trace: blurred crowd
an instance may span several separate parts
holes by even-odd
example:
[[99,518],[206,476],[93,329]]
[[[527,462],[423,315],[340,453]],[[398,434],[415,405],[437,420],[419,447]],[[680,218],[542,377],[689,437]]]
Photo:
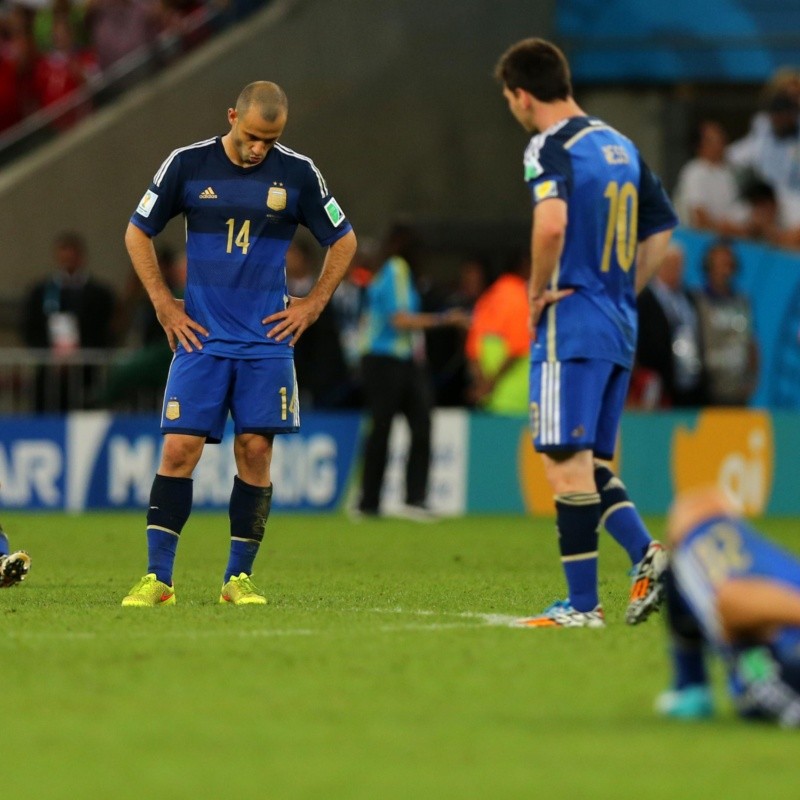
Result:
[[161,59],[172,51],[181,52],[201,42],[212,30],[205,22],[227,5],[238,5],[241,0],[15,0],[15,2],[0,2],[0,133],[39,109],[70,106],[65,115],[58,118],[56,125],[59,130],[67,128],[91,110],[89,92],[72,108],[75,90],[95,85],[113,67],[132,54],[139,54],[144,58],[157,47]]
[[800,71],[787,67],[775,73],[762,90],[760,107],[753,114],[746,135],[732,143],[722,122],[712,118],[701,119],[692,134],[691,157],[680,170],[672,197],[682,225],[718,236],[707,249],[702,263],[703,287],[689,292],[684,283],[684,252],[678,244],[672,245],[658,275],[640,297],[640,331],[630,398],[631,405],[650,408],[747,405],[755,390],[760,369],[751,299],[737,288],[738,261],[733,240],[746,239],[789,250],[800,250]]
[[692,141],[693,157],[683,167],[678,177],[673,197],[681,222],[686,226],[727,236],[743,237],[785,248],[800,249],[800,71],[787,68],[777,72],[763,89],[761,107],[751,119],[749,130],[743,138],[731,143],[723,125],[718,120],[702,119],[697,126]]

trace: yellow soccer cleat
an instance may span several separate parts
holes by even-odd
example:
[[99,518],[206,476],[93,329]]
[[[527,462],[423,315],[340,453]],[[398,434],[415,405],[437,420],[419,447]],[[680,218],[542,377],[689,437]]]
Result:
[[23,581],[30,570],[31,560],[30,556],[24,551],[18,551],[5,556],[0,556],[0,588],[7,588]]
[[234,605],[263,605],[267,603],[267,599],[256,587],[253,583],[250,576],[243,572],[236,576],[232,576],[228,582],[223,585],[219,600],[220,604],[230,603]]
[[121,605],[125,607],[149,607],[175,605],[176,601],[174,588],[158,580],[155,574],[149,572],[133,586],[128,595],[123,598]]

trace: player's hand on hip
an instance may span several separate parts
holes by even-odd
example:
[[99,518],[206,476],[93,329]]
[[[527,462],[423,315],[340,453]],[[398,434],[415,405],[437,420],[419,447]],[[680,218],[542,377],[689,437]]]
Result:
[[323,308],[309,296],[300,298],[290,296],[288,307],[282,311],[277,312],[263,319],[261,324],[268,325],[275,323],[267,332],[266,336],[278,342],[282,342],[288,338],[290,346],[294,346],[304,331],[317,320]]
[[156,310],[157,318],[165,331],[172,351],[175,351],[179,342],[188,351],[201,350],[203,346],[197,334],[208,337],[208,331],[201,325],[186,314],[183,300],[173,299],[168,303]]
[[536,329],[539,321],[547,306],[557,302],[574,293],[574,289],[561,289],[559,290],[546,290],[540,295],[529,298],[529,334],[534,342],[536,339]]

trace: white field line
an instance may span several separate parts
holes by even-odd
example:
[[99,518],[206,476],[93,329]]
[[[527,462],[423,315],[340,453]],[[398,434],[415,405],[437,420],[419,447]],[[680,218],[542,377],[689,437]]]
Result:
[[[170,631],[127,631],[122,625],[115,630],[102,633],[90,631],[33,631],[4,629],[0,637],[10,640],[26,640],[55,639],[65,641],[72,641],[108,638],[143,638],[150,639],[154,637],[191,639],[222,638],[270,638],[320,636],[331,635],[331,630],[302,628],[262,628],[243,630],[234,628],[204,629],[182,629]],[[449,622],[427,622],[419,621],[382,624],[370,630],[385,633],[408,631],[431,631],[491,627],[512,627],[517,617],[505,615],[470,612],[442,612],[430,610],[410,610],[399,608],[374,608],[370,609],[352,608],[344,611],[350,614],[370,614],[418,617],[441,617],[454,619]],[[135,615],[142,612],[134,610],[126,613]]]

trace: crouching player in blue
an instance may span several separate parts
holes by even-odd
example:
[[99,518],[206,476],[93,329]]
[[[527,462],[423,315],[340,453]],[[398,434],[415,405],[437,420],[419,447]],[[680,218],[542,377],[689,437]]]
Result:
[[[166,386],[161,425],[164,441],[162,458],[152,486],[147,520],[148,570],[122,601],[123,606],[144,607],[174,604],[173,567],[179,538],[192,507],[192,475],[206,443],[220,442],[229,412],[234,422],[234,453],[237,470],[230,499],[230,553],[219,601],[236,605],[263,604],[267,601],[251,580],[254,561],[264,534],[272,496],[270,469],[274,435],[299,431],[299,409],[292,346],[318,317],[347,270],[357,244],[350,224],[312,160],[278,143],[287,120],[288,106],[284,91],[274,83],[263,81],[248,84],[228,112],[229,133],[174,150],[162,164],[131,219],[125,238],[127,250],[175,353]],[[299,223],[306,226],[327,251],[319,279],[305,298],[288,297],[284,257]],[[186,219],[187,278],[184,301],[174,299],[159,270],[152,239],[179,213]]]
[[773,720],[787,727],[800,727],[800,560],[765,539],[738,517],[730,500],[717,489],[702,489],[678,497],[671,511],[668,526],[671,565],[664,573],[667,615],[674,671],[673,687],[657,699],[656,709],[666,716],[691,719],[710,716],[714,711],[704,655],[712,651],[722,657],[728,672],[728,689],[737,710],[743,717]]
[[602,627],[606,624],[598,595],[598,530],[603,526],[627,552],[635,571],[626,618],[628,624],[638,624],[658,608],[661,596],[660,574],[665,558],[662,546],[652,539],[611,464],[634,359],[637,325],[636,292],[643,288],[660,264],[677,219],[657,177],[649,170],[632,141],[597,118],[586,115],[573,98],[569,67],[561,50],[545,40],[529,38],[514,45],[503,55],[496,69],[510,112],[526,131],[535,133],[524,154],[524,174],[533,204],[529,296],[531,344],[530,413],[534,448],[540,452],[555,500],[559,547],[568,589],[568,599],[557,601],[537,616],[520,620],[519,625],[532,628]]

